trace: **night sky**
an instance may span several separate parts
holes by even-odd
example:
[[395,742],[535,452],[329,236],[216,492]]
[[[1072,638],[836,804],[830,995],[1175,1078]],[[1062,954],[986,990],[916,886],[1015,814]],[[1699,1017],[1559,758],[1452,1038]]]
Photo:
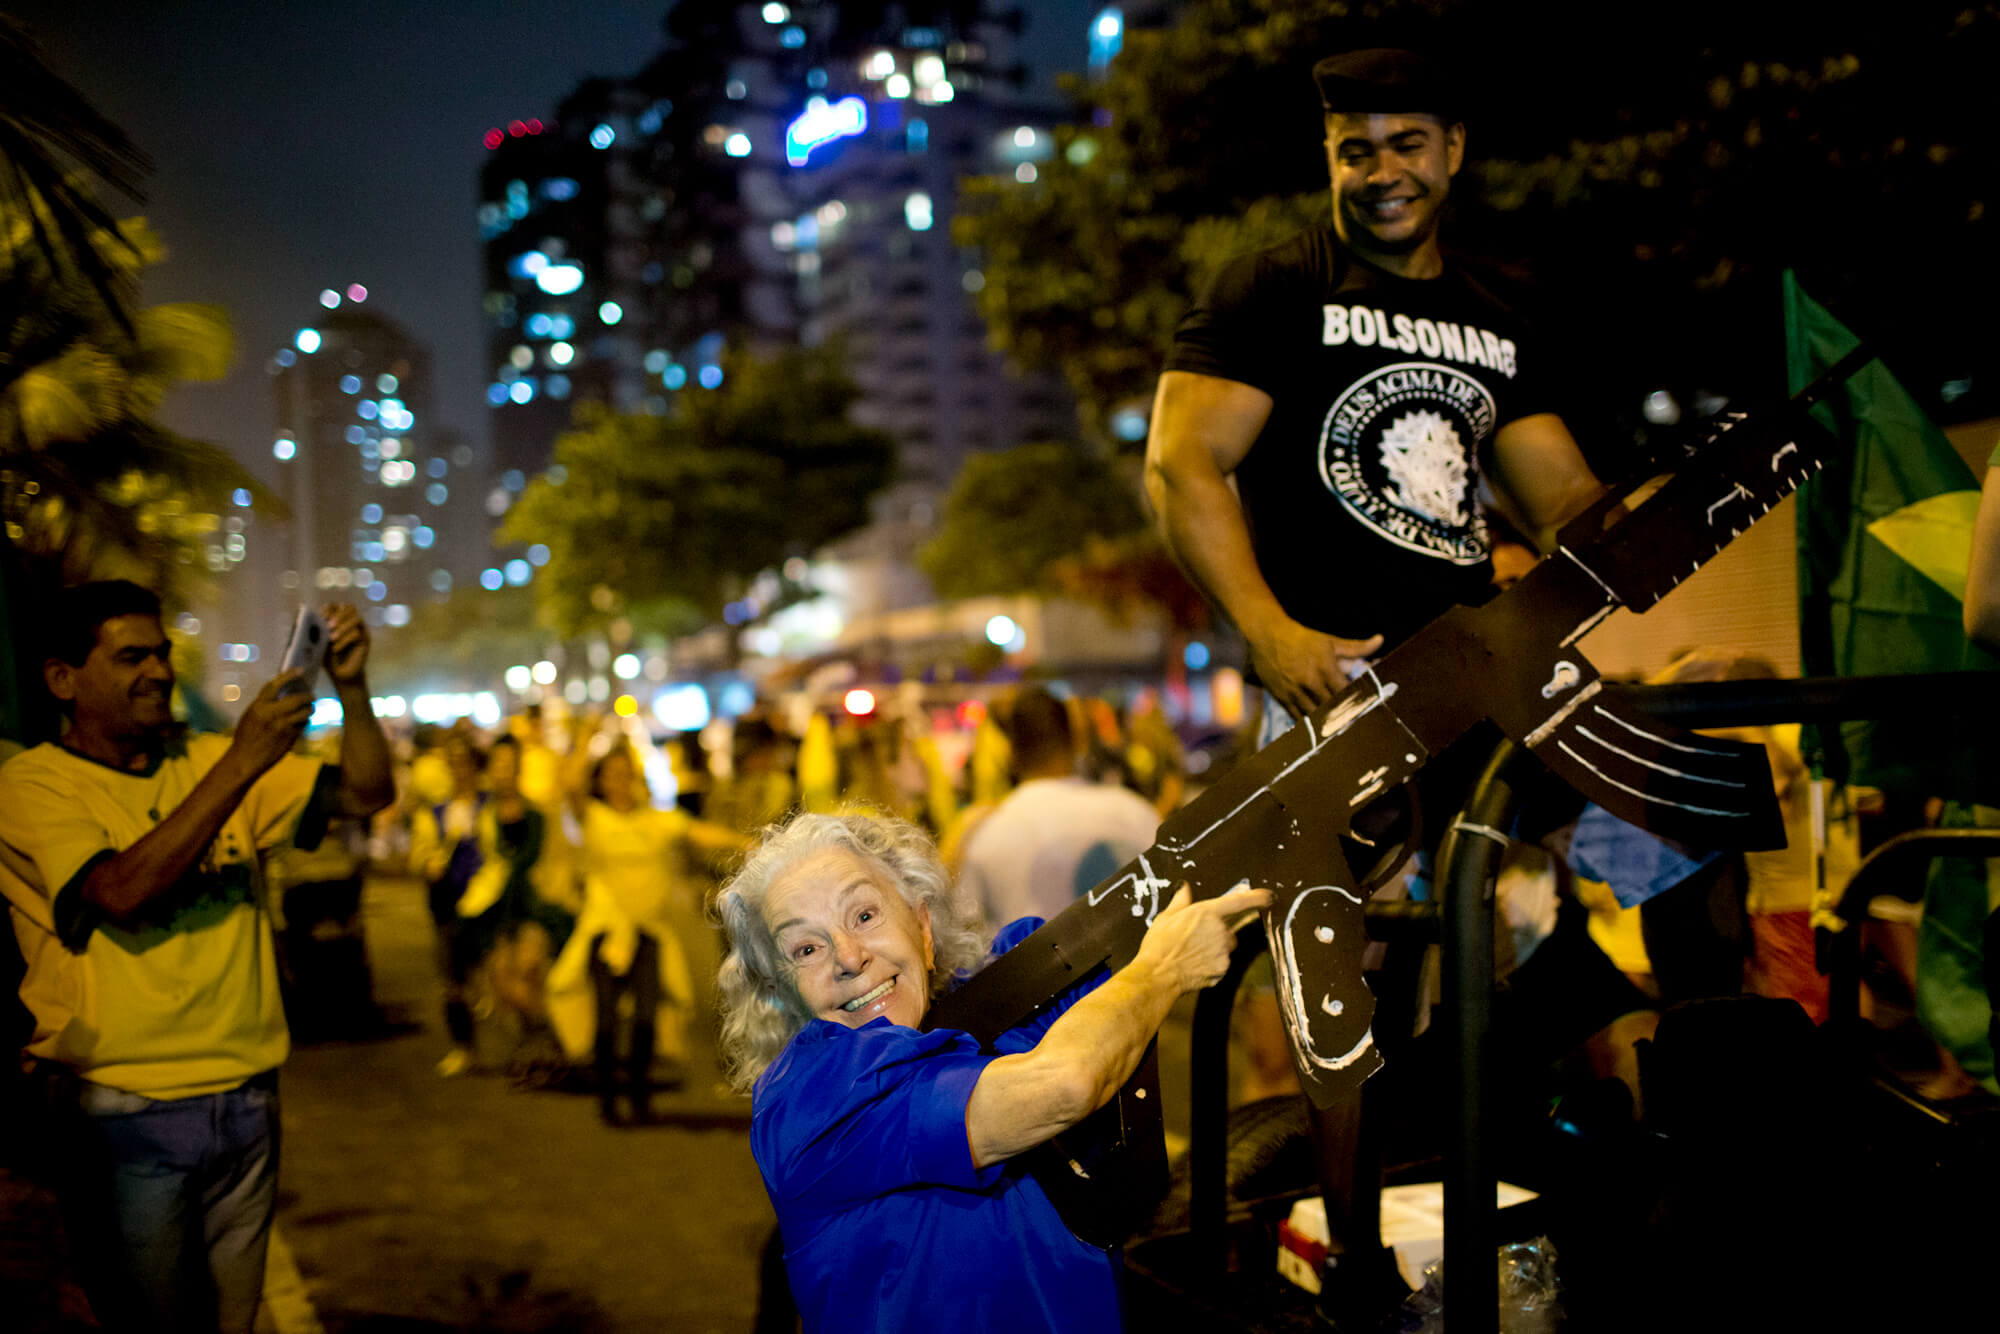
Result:
[[[236,328],[239,358],[227,382],[179,391],[162,415],[182,432],[222,444],[268,476],[273,413],[264,366],[269,354],[318,313],[317,292],[359,281],[370,290],[370,304],[432,345],[436,360],[433,413],[483,445],[486,440],[476,185],[486,127],[547,114],[584,76],[634,73],[658,46],[660,0],[582,5],[555,0],[298,3],[0,0],[0,6],[34,31],[52,65],[153,156],[155,170],[143,210],[113,198],[113,209],[147,215],[170,255],[147,274],[144,301],[202,300],[226,307]],[[1055,66],[1081,67],[1089,18],[1102,0],[1034,0],[1023,55],[1043,76]]]

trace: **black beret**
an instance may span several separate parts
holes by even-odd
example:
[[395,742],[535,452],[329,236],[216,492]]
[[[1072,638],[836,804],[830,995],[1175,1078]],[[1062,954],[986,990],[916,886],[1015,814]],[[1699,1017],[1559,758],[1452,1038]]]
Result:
[[1398,48],[1374,48],[1345,52],[1321,59],[1312,70],[1326,113],[1339,113],[1435,115],[1449,122],[1458,118],[1460,94],[1441,65],[1416,52]]

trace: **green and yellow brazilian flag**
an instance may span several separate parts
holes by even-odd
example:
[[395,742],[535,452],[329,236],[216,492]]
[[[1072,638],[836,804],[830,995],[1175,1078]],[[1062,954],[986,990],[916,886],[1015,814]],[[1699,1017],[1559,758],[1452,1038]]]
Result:
[[[1974,476],[1952,446],[1879,360],[1869,363],[1814,413],[1851,450],[1828,459],[1823,472],[1800,488],[1798,510],[1801,658],[1806,675],[1850,676],[1993,669],[2000,663],[1965,639],[1962,618],[1972,536],[1980,495]],[[2000,865],[1952,858],[1932,863],[1918,943],[1917,1009],[1935,1039],[1990,1090],[1998,1093],[1987,986],[1997,972],[1985,959],[1996,933],[1988,922],[2000,900]],[[1826,774],[1838,780],[1918,797],[1946,796],[1946,825],[2000,824],[2000,757],[1979,755],[1957,719],[1933,715],[1816,729]],[[1805,293],[1789,271],[1784,278],[1788,376],[1794,393],[1860,341]]]
[[[1822,472],[1800,488],[1797,510],[1802,667],[1807,676],[1858,676],[1994,669],[2000,662],[1967,642],[1961,622],[1972,532],[1979,501],[1978,483],[1951,444],[1879,360],[1870,362],[1813,412],[1816,419],[1852,448],[1829,457]],[[1829,776],[1849,783],[1926,796],[1993,799],[2000,794],[1976,792],[1962,733],[1941,718],[1847,723],[1819,735]],[[1861,341],[1810,298],[1788,271],[1784,283],[1789,391],[1795,393]]]

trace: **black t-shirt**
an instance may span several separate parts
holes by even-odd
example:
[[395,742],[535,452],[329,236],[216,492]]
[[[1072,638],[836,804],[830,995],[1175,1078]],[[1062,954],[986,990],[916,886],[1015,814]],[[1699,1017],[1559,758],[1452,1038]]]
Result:
[[1482,456],[1498,426],[1550,408],[1521,319],[1486,288],[1451,264],[1440,278],[1417,280],[1393,276],[1352,256],[1327,227],[1229,262],[1180,324],[1167,367],[1246,383],[1272,395],[1273,414],[1235,475],[1261,572],[1290,617],[1325,633],[1358,638],[1381,633],[1392,646],[1456,603],[1480,603],[1490,594],[1489,542],[1476,497]]

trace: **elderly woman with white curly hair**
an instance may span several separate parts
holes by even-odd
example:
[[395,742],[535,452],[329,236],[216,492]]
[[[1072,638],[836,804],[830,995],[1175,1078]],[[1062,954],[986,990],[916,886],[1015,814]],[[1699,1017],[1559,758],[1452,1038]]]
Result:
[[[917,828],[890,817],[800,815],[770,834],[717,899],[731,947],[720,971],[724,1046],[736,1085],[753,1093],[752,1148],[779,1217],[790,1281],[808,1331],[915,1329],[935,1322],[944,1310],[958,1329],[1107,1331],[1120,1327],[1115,1265],[1110,1255],[1071,1236],[1038,1185],[1012,1159],[1067,1129],[1107,1101],[1133,1070],[1176,997],[1220,979],[1233,945],[1232,918],[1269,903],[1268,892],[1247,888],[1195,904],[1184,889],[1156,918],[1136,958],[1116,974],[1093,976],[986,1050],[963,1031],[919,1029],[933,1000],[961,981],[988,955],[978,930],[963,917],[935,848]],[[991,953],[1005,952],[1038,924],[1027,918],[1002,931]]]

